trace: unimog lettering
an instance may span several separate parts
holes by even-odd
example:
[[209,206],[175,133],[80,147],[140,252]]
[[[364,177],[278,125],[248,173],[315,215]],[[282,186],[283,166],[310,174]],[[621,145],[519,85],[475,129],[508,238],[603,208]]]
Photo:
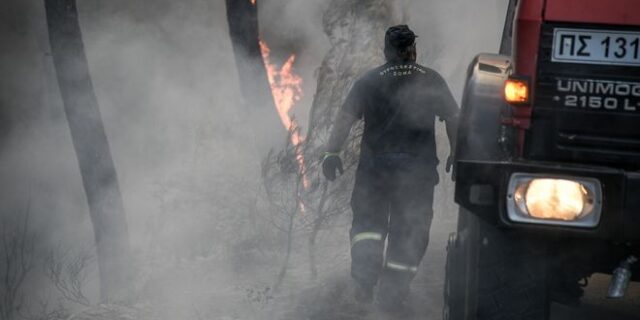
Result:
[[556,89],[558,93],[563,93],[563,95],[557,95],[552,98],[556,102],[561,102],[565,107],[578,108],[601,109],[614,111],[618,110],[622,111],[635,112],[640,110],[640,83],[600,80],[557,79],[556,84]]

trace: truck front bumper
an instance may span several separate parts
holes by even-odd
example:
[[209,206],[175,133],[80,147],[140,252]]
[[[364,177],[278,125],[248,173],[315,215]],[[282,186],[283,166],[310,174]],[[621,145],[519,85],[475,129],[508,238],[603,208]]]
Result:
[[[525,161],[508,162],[474,161],[460,160],[457,164],[457,176],[455,196],[456,202],[465,209],[485,220],[505,227],[531,230],[535,232],[549,232],[607,239],[622,242],[640,242],[640,172],[631,172],[605,167],[585,166]],[[540,223],[536,224],[512,221],[507,212],[507,202],[508,186],[510,178],[513,173],[590,178],[598,180],[602,188],[602,203],[601,214],[598,224],[591,228],[584,228]]]

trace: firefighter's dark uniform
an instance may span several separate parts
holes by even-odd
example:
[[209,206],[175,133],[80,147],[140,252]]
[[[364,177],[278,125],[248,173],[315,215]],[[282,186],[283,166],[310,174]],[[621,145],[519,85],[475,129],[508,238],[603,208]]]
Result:
[[[432,206],[434,186],[438,183],[436,147],[434,129],[436,115],[444,120],[457,115],[457,106],[444,80],[437,72],[412,62],[390,62],[367,73],[355,83],[341,110],[357,118],[364,118],[364,129],[361,146],[361,155],[351,202],[353,213],[353,222],[351,232],[352,277],[362,286],[372,287],[378,283],[379,287],[378,294],[403,300],[427,247],[430,226],[433,214]],[[388,245],[385,256],[384,246],[387,237]]]

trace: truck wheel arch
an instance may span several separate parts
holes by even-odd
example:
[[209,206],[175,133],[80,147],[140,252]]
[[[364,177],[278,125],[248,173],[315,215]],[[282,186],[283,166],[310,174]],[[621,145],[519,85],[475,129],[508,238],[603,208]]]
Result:
[[461,107],[459,127],[457,136],[456,153],[456,160],[498,160],[503,154],[503,150],[499,142],[501,135],[501,115],[510,110],[510,106],[504,101],[503,94],[504,82],[511,72],[511,60],[510,56],[483,53],[476,56],[471,63],[468,69]]

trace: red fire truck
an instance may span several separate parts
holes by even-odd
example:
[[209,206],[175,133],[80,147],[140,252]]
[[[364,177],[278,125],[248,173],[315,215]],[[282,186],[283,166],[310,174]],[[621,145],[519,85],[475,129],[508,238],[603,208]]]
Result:
[[451,235],[448,246],[445,319],[548,319],[550,302],[572,305],[579,304],[585,284],[593,273],[612,274],[608,298],[623,297],[629,281],[640,280],[640,273],[634,273],[636,257],[640,257],[640,0],[510,0],[500,54],[479,54],[470,65],[462,104],[455,168],[456,183],[455,198],[460,207],[457,232]]

